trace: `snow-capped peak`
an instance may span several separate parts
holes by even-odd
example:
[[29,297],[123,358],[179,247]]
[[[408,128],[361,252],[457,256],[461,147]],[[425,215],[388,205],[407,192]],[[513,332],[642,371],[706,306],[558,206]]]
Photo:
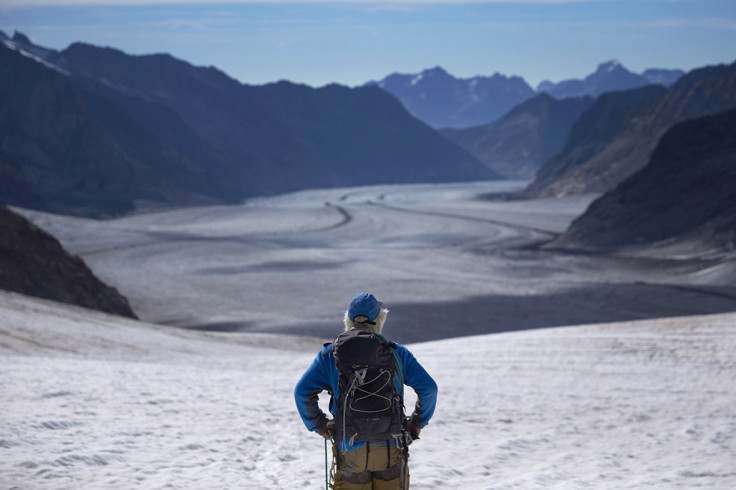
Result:
[[617,60],[612,60],[605,63],[603,63],[598,67],[598,71],[604,71],[609,73],[612,72],[623,65]]

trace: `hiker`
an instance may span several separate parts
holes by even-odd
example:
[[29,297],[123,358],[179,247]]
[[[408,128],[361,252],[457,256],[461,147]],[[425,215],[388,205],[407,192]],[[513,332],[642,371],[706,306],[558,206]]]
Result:
[[[344,317],[345,331],[331,344],[326,344],[297,383],[294,393],[298,411],[306,427],[333,443],[333,488],[347,490],[406,490],[409,484],[408,461],[408,444],[417,439],[423,427],[427,425],[434,412],[437,394],[437,384],[406,347],[386,340],[381,334],[388,312],[372,293],[359,293],[351,301]],[[410,417],[404,417],[403,388],[405,383],[417,392],[417,402]],[[325,389],[333,396],[330,402],[331,419],[318,407],[318,395]]]

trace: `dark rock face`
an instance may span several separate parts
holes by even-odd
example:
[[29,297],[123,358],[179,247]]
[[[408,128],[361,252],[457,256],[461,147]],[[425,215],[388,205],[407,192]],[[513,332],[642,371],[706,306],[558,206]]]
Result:
[[495,172],[507,178],[524,180],[531,179],[535,173],[544,163],[561,149],[573,124],[593,102],[592,97],[573,98],[558,100],[546,94],[541,94],[520,104],[496,121],[487,125],[464,129],[443,129],[441,133],[471,153]]
[[132,318],[136,318],[126,298],[120,295],[115,289],[104,284],[95,276],[80,258],[68,254],[56,239],[6,207],[0,204],[0,289],[2,289],[76,305]]
[[392,74],[377,82],[370,82],[366,85],[377,85],[397,98],[412,115],[435,128],[464,128],[486,124],[495,120],[520,103],[534,96],[535,92],[522,78],[514,76],[509,77],[499,74],[488,77],[475,77],[468,79],[455,78],[440,67],[436,67],[417,74]]
[[[11,184],[0,185],[0,201],[10,204],[56,212],[93,216],[109,216],[132,211],[135,201],[145,199],[167,201],[179,199],[185,203],[201,201],[207,202],[206,189],[187,188],[181,181],[183,174],[199,173],[183,155],[166,146],[129,117],[119,106],[86,93],[63,74],[13,50],[0,45],[0,100],[3,110],[0,114],[0,156],[0,172]],[[209,202],[215,202],[215,197],[210,195]],[[104,114],[104,118],[97,117],[98,112]]]
[[524,194],[531,197],[546,197],[561,196],[574,193],[602,193],[612,189],[646,164],[659,140],[666,131],[675,124],[691,119],[719,113],[736,107],[736,63],[728,66],[709,67],[693,71],[684,76],[665,93],[664,88],[646,87],[616,94],[604,94],[581,118],[573,127],[563,150],[544,165]]
[[618,186],[594,202],[584,214],[573,223],[568,231],[550,245],[559,247],[606,250],[624,246],[645,245],[664,240],[696,237],[708,247],[732,252],[736,244],[736,110],[731,110],[720,114],[680,123],[666,132],[659,143],[648,165]]

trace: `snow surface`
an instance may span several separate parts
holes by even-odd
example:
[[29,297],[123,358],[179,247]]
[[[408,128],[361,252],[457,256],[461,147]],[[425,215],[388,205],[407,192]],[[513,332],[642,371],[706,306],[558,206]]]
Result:
[[[593,196],[522,202],[492,202],[479,195],[521,187],[523,183],[487,183],[393,186],[308,191],[248,201],[242,205],[157,211],[105,222],[20,210],[87,261],[97,275],[122,290],[147,324],[0,291],[0,487],[24,489],[211,488],[286,489],[324,487],[324,447],[321,439],[305,430],[293,405],[292,388],[325,340],[337,335],[346,304],[356,291],[373,290],[390,308],[385,334],[408,345],[440,385],[437,414],[411,451],[412,489],[601,488],[736,488],[736,396],[733,389],[736,315],[686,316],[698,312],[733,312],[736,304],[729,289],[712,289],[714,283],[733,284],[733,270],[684,261],[607,258],[554,254],[533,248],[563,230],[588,204]],[[679,314],[676,318],[482,335],[469,335],[539,326],[600,323],[603,318],[625,320]]]
[[[324,488],[324,448],[322,439],[304,429],[293,404],[292,388],[321,345],[314,339],[267,334],[201,332],[148,324],[0,291],[0,487],[9,489],[228,488],[269,489]],[[411,450],[412,489],[610,488],[736,488],[736,394],[733,383],[736,372],[736,314],[723,314],[516,332],[414,344],[409,347],[437,380],[440,390],[436,415]],[[392,332],[390,314],[385,333]]]

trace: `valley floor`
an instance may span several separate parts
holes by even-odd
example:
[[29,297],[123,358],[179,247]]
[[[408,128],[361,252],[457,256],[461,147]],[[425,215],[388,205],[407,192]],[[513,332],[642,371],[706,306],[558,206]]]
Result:
[[[292,388],[321,345],[315,338],[194,331],[137,322],[0,291],[0,487],[11,489],[224,488],[275,489],[324,487],[324,447],[321,439],[304,428],[293,405]],[[525,331],[412,344],[408,347],[434,376],[440,388],[437,414],[411,451],[412,489],[611,488],[736,488],[736,424],[733,380],[736,376],[736,314],[722,314]]]
[[736,273],[732,264],[714,264],[696,257],[670,259],[656,255],[623,258],[549,252],[537,247],[563,231],[588,205],[595,196],[571,196],[561,199],[495,202],[483,198],[486,194],[522,188],[524,182],[480,182],[438,185],[403,185],[306,191],[248,201],[241,205],[193,208],[145,213],[108,221],[86,220],[20,210],[60,239],[70,252],[81,255],[99,277],[118,288],[130,301],[138,316],[147,322],[208,330],[298,334],[330,339],[338,333],[348,300],[359,291],[373,291],[391,311],[388,321],[397,342],[412,342],[533,328],[736,311]]

